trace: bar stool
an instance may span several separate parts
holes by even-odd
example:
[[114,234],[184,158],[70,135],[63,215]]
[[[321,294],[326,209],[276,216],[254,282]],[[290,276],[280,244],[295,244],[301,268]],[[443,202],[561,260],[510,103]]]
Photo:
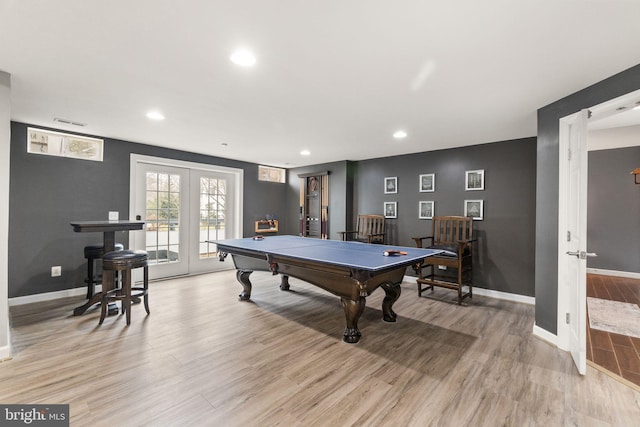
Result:
[[[95,265],[95,261],[102,258],[104,254],[104,246],[100,245],[89,245],[84,247],[84,256],[87,260],[87,278],[84,280],[87,284],[87,299],[91,299],[93,297],[95,290],[95,286],[97,283],[101,283],[99,277],[94,277]],[[121,251],[125,248],[121,243],[115,243],[115,251]]]
[[[99,322],[100,326],[103,322],[107,312],[107,306],[109,302],[120,300],[122,305],[122,313],[126,313],[126,323],[130,326],[131,308],[131,302],[133,298],[138,298],[144,296],[144,304],[147,314],[150,314],[148,302],[148,252],[140,250],[124,250],[109,252],[103,255],[103,270],[108,271],[121,272],[121,286],[103,293],[101,304],[101,316]],[[132,287],[131,270],[137,268],[144,268],[143,287]]]

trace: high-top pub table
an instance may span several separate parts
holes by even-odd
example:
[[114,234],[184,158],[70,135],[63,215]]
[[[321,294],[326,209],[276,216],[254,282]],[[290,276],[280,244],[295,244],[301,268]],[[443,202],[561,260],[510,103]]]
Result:
[[[124,231],[139,230],[143,229],[145,221],[117,220],[102,220],[100,221],[76,221],[70,223],[75,232],[103,232],[103,242],[105,253],[115,250],[115,231]],[[82,314],[91,306],[101,301],[102,293],[108,291],[113,288],[114,275],[113,271],[103,271],[102,276],[102,291],[93,295],[86,303],[79,307],[75,308],[73,314],[77,316]]]

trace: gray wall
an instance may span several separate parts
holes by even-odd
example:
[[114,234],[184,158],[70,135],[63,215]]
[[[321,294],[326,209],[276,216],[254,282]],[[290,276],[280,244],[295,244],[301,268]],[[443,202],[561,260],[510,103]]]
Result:
[[588,268],[594,268],[627,272],[640,273],[640,185],[634,183],[634,177],[628,173],[640,166],[640,146],[626,148],[592,151],[588,155],[588,204],[587,227],[588,251],[597,253],[598,257],[588,258]]
[[[282,184],[258,181],[258,168],[255,164],[105,138],[104,162],[97,162],[26,153],[27,124],[11,123],[11,154],[9,232],[9,298],[67,289],[83,286],[86,265],[83,256],[83,246],[102,242],[102,236],[96,233],[74,233],[69,223],[75,220],[95,220],[106,219],[108,211],[118,210],[121,218],[127,217],[129,210],[129,183],[130,153],[139,154],[244,169],[244,214],[243,229],[246,237],[254,234],[254,221],[270,214],[283,219],[287,214],[282,202],[286,196],[286,186]],[[62,266],[63,276],[50,278],[50,268],[55,265]],[[118,233],[117,240],[128,245],[126,233]]]
[[535,257],[535,294],[536,298],[535,317],[537,326],[553,334],[557,334],[558,266],[557,262],[558,242],[558,209],[559,123],[560,118],[573,114],[582,109],[591,107],[636,90],[640,89],[640,64],[542,108],[538,110],[538,133],[536,187],[536,234]]
[[[387,219],[388,243],[405,246],[415,246],[412,237],[429,235],[431,230],[431,220],[419,220],[418,215],[418,202],[422,200],[434,200],[436,215],[464,215],[463,203],[465,199],[484,199],[484,221],[474,221],[474,231],[478,240],[476,247],[474,263],[474,285],[483,288],[529,296],[534,296],[535,193],[536,149],[536,138],[517,140],[363,161],[357,162],[354,181],[354,213],[383,213],[383,202],[388,201],[397,201],[398,219]],[[465,170],[485,169],[485,191],[465,191]],[[435,193],[420,193],[418,185],[419,174],[435,173]],[[384,177],[398,177],[398,194],[383,194]]]

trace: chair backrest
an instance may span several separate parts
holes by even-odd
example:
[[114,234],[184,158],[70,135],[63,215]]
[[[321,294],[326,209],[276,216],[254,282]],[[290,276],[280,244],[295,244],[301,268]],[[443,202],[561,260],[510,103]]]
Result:
[[368,236],[376,234],[385,234],[385,218],[383,215],[367,214],[365,215],[357,215],[357,224],[356,228],[357,232],[357,239],[368,239]]
[[437,216],[432,219],[433,235],[433,244],[452,244],[458,241],[463,240],[473,239],[473,221],[472,217],[456,216]]

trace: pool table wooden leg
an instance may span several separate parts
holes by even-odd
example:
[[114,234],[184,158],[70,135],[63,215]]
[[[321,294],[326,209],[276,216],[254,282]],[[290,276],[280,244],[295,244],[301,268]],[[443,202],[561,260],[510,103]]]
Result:
[[347,343],[357,343],[361,336],[361,334],[357,326],[358,321],[365,307],[365,298],[360,296],[357,300],[353,300],[341,297],[342,304],[345,314],[347,324],[343,336],[343,341]]
[[386,294],[382,303],[383,320],[387,322],[395,322],[397,317],[396,313],[392,309],[393,304],[398,300],[401,294],[401,288],[400,284],[384,283],[381,286]]
[[281,280],[280,289],[284,291],[288,291],[290,289],[290,285],[288,281],[289,277],[290,276],[285,275],[281,275]]
[[240,300],[250,300],[251,295],[252,285],[249,278],[250,274],[254,271],[250,270],[236,270],[236,277],[238,281],[243,286],[243,290],[239,297]]

